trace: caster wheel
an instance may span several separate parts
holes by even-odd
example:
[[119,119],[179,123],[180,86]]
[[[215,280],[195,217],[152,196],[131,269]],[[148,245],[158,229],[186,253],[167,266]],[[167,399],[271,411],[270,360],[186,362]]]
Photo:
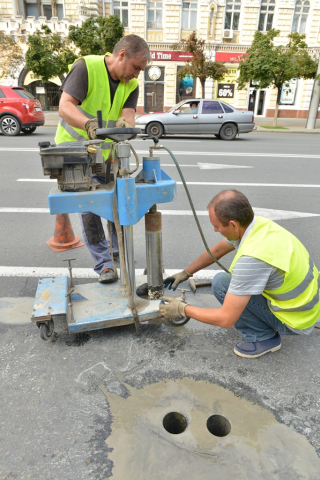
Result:
[[190,319],[190,317],[184,317],[182,318],[177,318],[169,319],[169,322],[174,326],[181,326],[186,324]]
[[52,320],[48,320],[50,321],[44,323],[40,323],[40,337],[45,341],[52,341],[54,337],[54,325]]

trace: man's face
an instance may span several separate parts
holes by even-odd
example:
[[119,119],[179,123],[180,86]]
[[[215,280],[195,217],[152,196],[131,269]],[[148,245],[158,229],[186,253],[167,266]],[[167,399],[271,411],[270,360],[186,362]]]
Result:
[[218,219],[216,215],[213,207],[212,206],[209,210],[209,215],[210,221],[214,228],[214,231],[219,233],[223,236],[232,241],[237,240],[240,238],[239,231],[239,227],[238,222],[231,220],[227,226],[224,226]]
[[125,50],[121,50],[118,56],[117,71],[116,71],[118,79],[122,82],[127,83],[134,78],[138,78],[140,72],[144,70],[148,62],[144,59],[142,54],[138,54],[136,57],[128,58],[126,54]]

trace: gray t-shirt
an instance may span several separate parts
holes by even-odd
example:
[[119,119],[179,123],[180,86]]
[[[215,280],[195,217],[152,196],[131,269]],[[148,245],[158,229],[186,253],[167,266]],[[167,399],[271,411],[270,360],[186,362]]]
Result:
[[[284,281],[285,272],[271,265],[253,257],[243,256],[239,258],[234,266],[228,292],[235,295],[260,295],[265,290],[270,290],[280,288]],[[252,222],[246,230],[241,240],[234,241],[226,240],[228,244],[233,246],[237,251],[240,245],[251,232],[256,219],[254,218]],[[291,330],[299,334],[310,334],[314,327],[311,327],[303,330],[295,329],[286,325]]]
[[[69,73],[61,85],[60,90],[67,93],[78,100],[80,105],[87,96],[88,86],[88,74],[86,64],[84,59],[79,59],[72,67]],[[139,94],[139,87],[137,86],[135,90],[133,90],[125,102],[122,108],[132,108],[136,110],[137,103]],[[105,63],[106,70],[108,74],[110,90],[111,101],[111,105],[112,105],[115,93],[120,81],[113,79],[110,74]]]

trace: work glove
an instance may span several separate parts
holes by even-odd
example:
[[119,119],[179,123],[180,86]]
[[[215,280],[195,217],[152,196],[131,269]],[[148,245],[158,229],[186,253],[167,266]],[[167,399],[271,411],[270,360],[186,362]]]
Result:
[[133,127],[124,117],[120,117],[117,121],[115,127],[118,128],[133,128]]
[[169,303],[165,304],[166,303],[160,303],[159,308],[162,317],[170,319],[177,318],[181,319],[186,316],[185,312],[185,308],[187,305],[187,303],[181,301],[175,298],[167,297],[162,297],[163,302],[164,301]]
[[164,287],[169,288],[170,291],[172,289],[174,292],[180,283],[189,279],[189,277],[192,277],[193,275],[188,273],[185,269],[183,271],[173,275],[165,279],[163,283],[164,283]]
[[88,135],[89,139],[93,140],[97,138],[96,135],[96,130],[98,127],[98,122],[96,118],[92,119],[90,119],[86,121],[85,125],[85,129]]

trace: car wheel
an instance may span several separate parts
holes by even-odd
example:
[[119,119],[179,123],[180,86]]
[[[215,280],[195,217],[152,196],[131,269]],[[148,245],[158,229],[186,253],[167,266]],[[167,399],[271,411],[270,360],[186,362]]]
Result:
[[227,124],[223,125],[221,129],[219,134],[223,140],[232,140],[236,137],[237,133],[237,126],[231,123],[225,123]]
[[220,134],[214,134],[214,135],[217,139],[221,139],[221,138]]
[[0,127],[3,134],[9,136],[15,136],[19,134],[21,130],[21,127],[19,122],[15,117],[8,115],[6,115],[1,118],[0,123]]
[[24,134],[31,134],[35,131],[37,127],[35,126],[31,126],[33,127],[22,127],[21,129]]
[[156,122],[151,122],[148,126],[146,130],[148,136],[150,137],[154,137],[161,138],[164,132],[163,126],[160,123]]

